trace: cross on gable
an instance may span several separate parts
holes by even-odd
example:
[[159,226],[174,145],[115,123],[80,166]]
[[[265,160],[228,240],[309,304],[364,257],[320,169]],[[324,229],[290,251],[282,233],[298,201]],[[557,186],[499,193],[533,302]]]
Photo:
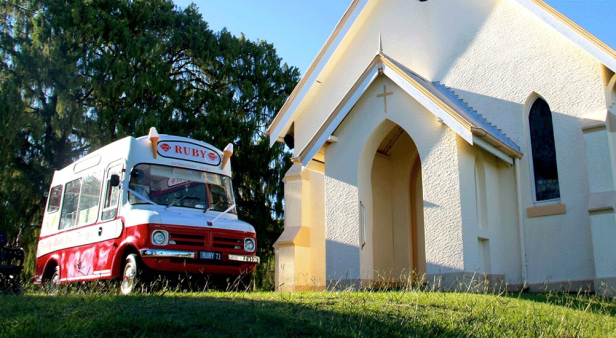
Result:
[[384,112],[387,113],[387,96],[393,95],[393,92],[387,92],[386,87],[386,85],[383,85],[383,93],[381,94],[377,94],[377,98],[383,97],[384,101]]

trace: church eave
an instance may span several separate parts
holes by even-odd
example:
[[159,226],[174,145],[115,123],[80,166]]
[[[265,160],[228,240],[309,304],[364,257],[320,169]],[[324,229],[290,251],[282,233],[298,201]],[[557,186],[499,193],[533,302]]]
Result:
[[[486,142],[491,146],[507,155],[508,157],[513,158],[522,158],[523,154],[519,151],[513,148],[501,140],[495,137],[482,128],[472,127],[471,131],[473,135]],[[476,137],[474,140],[477,141]]]
[[[469,116],[463,116],[447,102],[443,101],[445,97],[440,94],[442,98],[437,96],[438,90],[434,85],[423,78],[407,69],[383,53],[378,53],[351,88],[306,145],[293,160],[306,166],[330,136],[344,119],[359,99],[380,73],[386,76],[453,130],[470,144],[475,144],[495,154],[509,163],[503,156],[511,158],[522,158],[517,146],[507,139],[501,139],[485,129],[476,121],[469,120]],[[477,138],[482,140],[486,143],[480,142],[476,142]],[[487,143],[490,147],[484,147]]]
[[342,40],[370,0],[354,0],[349,6],[347,10],[330,35],[327,40],[298,83],[287,100],[283,105],[266,130],[270,138],[270,146],[281,139],[283,135],[291,125],[293,116],[311,89],[317,82],[318,77],[340,44]]
[[545,23],[553,28],[566,38],[592,56],[612,71],[616,72],[616,51],[558,11],[542,0],[515,0],[522,6],[528,10]]
[[[298,161],[306,165],[314,156],[319,149],[342,121],[363,93],[380,73],[380,59],[377,55],[371,62],[334,110],[329,116],[309,142],[300,152],[294,159],[294,163]],[[341,111],[347,111],[343,114],[340,114]]]

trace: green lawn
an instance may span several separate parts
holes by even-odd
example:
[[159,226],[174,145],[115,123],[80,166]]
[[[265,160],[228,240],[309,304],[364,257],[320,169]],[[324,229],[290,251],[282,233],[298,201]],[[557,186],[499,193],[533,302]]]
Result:
[[616,302],[594,296],[545,294],[488,295],[413,291],[284,293],[262,292],[218,292],[186,293],[158,292],[145,295],[123,296],[98,292],[61,291],[55,296],[44,295],[30,290],[19,296],[0,295],[0,337],[111,337],[118,336],[141,337],[399,337],[616,337]]

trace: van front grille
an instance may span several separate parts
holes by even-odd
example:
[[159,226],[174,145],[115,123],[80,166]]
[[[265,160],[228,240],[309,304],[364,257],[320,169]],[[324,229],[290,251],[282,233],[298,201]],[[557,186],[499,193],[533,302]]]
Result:
[[213,247],[217,248],[238,249],[243,249],[243,239],[225,237],[215,236],[213,239]]
[[193,246],[201,247],[205,245],[205,236],[201,235],[193,235],[185,234],[169,233],[170,241],[174,241],[176,245]]

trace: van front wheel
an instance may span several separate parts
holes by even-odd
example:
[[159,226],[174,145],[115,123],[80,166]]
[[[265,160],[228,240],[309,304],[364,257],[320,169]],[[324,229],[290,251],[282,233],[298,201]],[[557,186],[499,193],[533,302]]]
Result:
[[123,295],[128,295],[132,293],[136,288],[138,281],[138,277],[140,272],[138,262],[138,258],[136,254],[129,254],[125,260],[123,275],[120,288]]

